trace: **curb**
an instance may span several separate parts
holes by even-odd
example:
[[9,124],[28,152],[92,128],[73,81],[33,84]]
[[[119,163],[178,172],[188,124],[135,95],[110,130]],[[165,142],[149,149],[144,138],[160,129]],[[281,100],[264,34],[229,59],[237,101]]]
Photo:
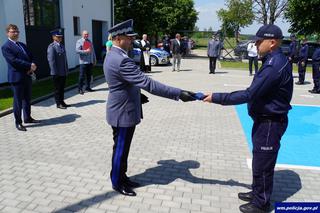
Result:
[[[54,96],[54,94],[52,93],[50,93],[46,95],[35,99],[31,100],[31,105],[35,104],[50,98]],[[11,108],[1,111],[0,112],[0,118],[9,114],[13,112],[13,108],[11,106]],[[66,87],[64,91],[66,92],[71,90],[77,88],[77,86],[79,85],[76,84],[72,85],[68,87]],[[99,75],[101,76],[97,76],[92,80],[94,81],[98,80],[104,77],[104,75]]]

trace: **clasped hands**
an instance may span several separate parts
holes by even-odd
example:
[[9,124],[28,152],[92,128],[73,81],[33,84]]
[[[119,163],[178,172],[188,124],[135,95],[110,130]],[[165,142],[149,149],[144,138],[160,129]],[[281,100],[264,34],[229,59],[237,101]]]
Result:
[[35,63],[31,63],[31,65],[30,70],[26,73],[30,75],[31,74],[35,72],[37,68],[36,64]]
[[202,100],[204,102],[212,102],[212,95],[210,94],[204,94],[201,92],[199,92],[195,93],[190,91],[182,90],[180,94],[179,99],[183,101],[184,102],[186,102],[198,100]]

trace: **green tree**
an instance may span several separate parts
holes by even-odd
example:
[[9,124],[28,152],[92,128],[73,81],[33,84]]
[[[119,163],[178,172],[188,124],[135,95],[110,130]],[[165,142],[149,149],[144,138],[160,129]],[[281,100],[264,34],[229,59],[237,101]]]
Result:
[[240,29],[249,25],[252,24],[252,23],[254,19],[254,15],[252,9],[252,0],[227,0],[226,7],[227,5],[227,9],[220,9],[217,13],[218,17],[222,22],[222,28],[223,30],[227,35],[234,34],[238,43],[239,39],[239,35]]
[[319,22],[320,18],[320,14],[319,10],[320,6],[320,1],[318,0],[289,0],[287,8],[285,12],[285,18],[291,23],[290,32],[291,32],[303,35],[320,34],[320,27]]
[[156,36],[160,33],[164,33],[174,35],[176,32],[191,31],[194,29],[197,18],[197,13],[195,9],[193,0],[125,0],[115,0],[115,17],[116,23],[132,18],[134,21],[134,29],[140,34],[145,33]]
[[253,0],[253,9],[255,16],[256,20],[260,23],[265,24],[274,24],[277,18],[281,17],[284,12],[284,11],[287,6],[288,0]]

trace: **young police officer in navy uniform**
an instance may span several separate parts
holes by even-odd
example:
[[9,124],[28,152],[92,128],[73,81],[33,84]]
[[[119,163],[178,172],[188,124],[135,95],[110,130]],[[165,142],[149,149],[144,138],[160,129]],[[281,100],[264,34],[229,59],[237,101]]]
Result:
[[[314,84],[314,86],[312,90],[309,90],[310,93],[320,94],[320,47],[318,47],[314,52],[312,58],[312,76]],[[318,41],[319,45],[320,43],[320,38]]]
[[142,113],[141,102],[141,96],[140,89],[143,89],[155,95],[169,98],[174,100],[191,101],[196,100],[192,97],[193,93],[176,88],[167,86],[156,81],[145,75],[135,63],[127,54],[136,33],[133,32],[133,20],[131,19],[114,26],[108,31],[112,34],[113,45],[105,59],[103,68],[106,80],[109,86],[109,93],[107,103],[107,121],[112,127],[114,144],[113,148],[111,178],[113,189],[124,195],[133,196],[137,194],[131,189],[140,185],[126,177],[127,166],[127,162],[131,141],[133,137],[136,125],[140,123]]
[[300,85],[304,84],[305,78],[306,69],[308,56],[308,50],[309,48],[307,42],[306,44],[307,40],[308,39],[304,39],[303,42],[302,47],[300,49],[298,57],[298,67],[299,81],[295,83],[298,85]]
[[294,60],[296,56],[297,46],[296,38],[294,34],[292,34],[290,35],[291,41],[289,48],[288,59],[291,64],[293,64]]
[[288,60],[279,47],[283,37],[281,29],[275,25],[265,25],[260,28],[256,34],[257,38],[256,43],[259,55],[262,57],[263,65],[255,76],[249,88],[245,90],[237,91],[230,93],[214,93],[206,97],[203,101],[224,105],[232,105],[248,103],[248,111],[254,122],[252,130],[253,155],[252,166],[253,179],[252,186],[252,191],[245,193],[239,193],[238,195],[241,200],[250,202],[239,207],[241,212],[251,213],[268,212],[270,205],[270,199],[273,187],[273,182],[274,170],[282,136],[286,130],[288,123],[287,113],[291,108],[290,102],[292,97],[293,87],[293,83],[292,68]]

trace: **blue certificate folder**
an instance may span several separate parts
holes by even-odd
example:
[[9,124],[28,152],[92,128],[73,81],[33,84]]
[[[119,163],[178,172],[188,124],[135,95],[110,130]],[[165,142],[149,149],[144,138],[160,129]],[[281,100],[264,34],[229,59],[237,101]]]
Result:
[[198,92],[194,94],[193,97],[198,100],[202,100],[206,97],[203,93],[199,92]]

